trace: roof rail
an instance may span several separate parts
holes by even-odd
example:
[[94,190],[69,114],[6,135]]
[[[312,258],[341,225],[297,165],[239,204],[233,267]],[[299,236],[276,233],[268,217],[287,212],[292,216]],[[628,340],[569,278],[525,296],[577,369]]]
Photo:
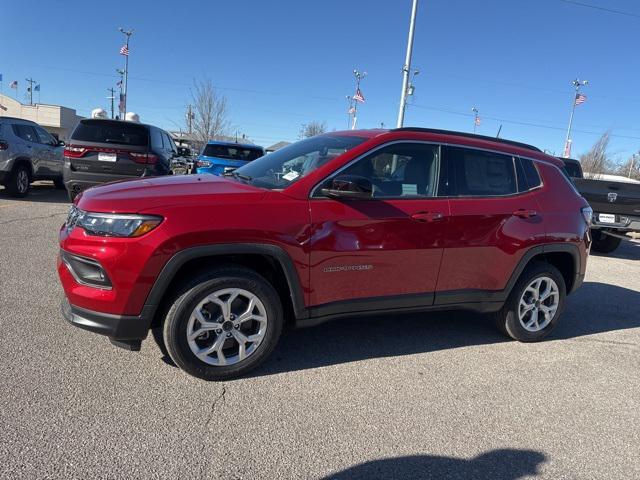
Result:
[[534,146],[520,142],[500,138],[492,137],[464,132],[453,131],[449,130],[415,127],[403,127],[390,130],[391,131],[408,131],[428,133],[452,135],[471,138],[488,141],[506,144],[538,152],[542,152],[540,149]]

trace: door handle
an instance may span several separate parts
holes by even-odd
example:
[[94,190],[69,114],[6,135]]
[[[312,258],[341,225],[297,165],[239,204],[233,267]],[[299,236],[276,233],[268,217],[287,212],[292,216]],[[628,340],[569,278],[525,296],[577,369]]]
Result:
[[418,222],[431,222],[440,220],[444,218],[444,215],[440,212],[418,212],[411,215],[411,219]]
[[527,219],[530,218],[535,217],[539,214],[534,210],[522,209],[520,209],[513,212],[513,215],[518,217]]

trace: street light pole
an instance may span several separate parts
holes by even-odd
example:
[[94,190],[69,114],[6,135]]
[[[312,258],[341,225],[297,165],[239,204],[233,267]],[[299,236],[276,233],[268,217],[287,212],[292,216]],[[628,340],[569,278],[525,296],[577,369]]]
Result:
[[133,33],[133,30],[124,30],[121,26],[118,30],[126,36],[126,53],[125,58],[124,81],[124,108],[125,120],[126,118],[128,95],[128,76],[129,68],[128,70],[129,50],[129,46],[130,38]]
[[409,29],[408,40],[405,62],[403,69],[403,79],[397,123],[397,128],[401,128],[403,126],[407,96],[409,85],[409,78],[411,66],[411,61],[413,44],[416,18],[418,2],[418,0],[413,0],[411,16]]
[[[361,72],[354,69],[353,73],[356,79],[356,96],[360,91],[359,86],[361,81],[367,74],[367,72]],[[351,128],[353,130],[355,130],[357,122],[357,108],[359,101],[357,98],[352,97],[353,103],[353,122]]]
[[110,97],[108,97],[106,98],[111,100],[111,119],[114,119],[114,105],[115,93],[115,89],[112,87],[106,90],[110,93]]
[[474,126],[473,133],[476,134],[477,127],[479,123],[479,111],[475,106],[474,108],[473,106],[472,111],[474,114]]
[[571,150],[571,133],[572,125],[576,104],[578,98],[580,87],[588,84],[588,80],[580,80],[576,78],[572,83],[575,89],[575,93],[573,97],[572,106],[567,133],[563,155],[564,158],[569,158]]

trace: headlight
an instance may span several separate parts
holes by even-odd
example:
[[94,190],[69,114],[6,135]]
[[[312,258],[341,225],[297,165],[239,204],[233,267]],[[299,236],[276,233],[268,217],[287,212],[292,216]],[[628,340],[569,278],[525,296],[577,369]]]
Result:
[[83,228],[88,235],[119,237],[138,237],[149,232],[158,226],[162,221],[161,217],[148,215],[126,214],[112,214],[85,212],[73,206],[70,211],[67,220],[66,227],[69,232],[76,226]]

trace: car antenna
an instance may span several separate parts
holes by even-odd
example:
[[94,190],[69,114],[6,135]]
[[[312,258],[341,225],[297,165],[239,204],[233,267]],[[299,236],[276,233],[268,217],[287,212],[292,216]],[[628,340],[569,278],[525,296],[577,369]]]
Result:
[[498,131],[496,135],[497,140],[499,137],[500,139],[500,134],[502,127],[502,123],[499,127]]

